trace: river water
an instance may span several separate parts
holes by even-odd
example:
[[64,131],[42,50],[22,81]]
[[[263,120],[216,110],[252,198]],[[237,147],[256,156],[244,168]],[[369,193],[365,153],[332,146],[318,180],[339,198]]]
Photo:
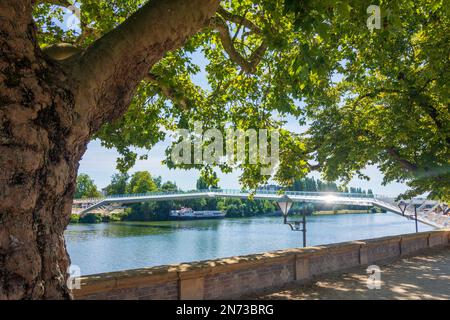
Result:
[[[83,275],[137,268],[250,254],[302,246],[302,233],[291,231],[287,225],[283,225],[281,217],[259,217],[257,218],[210,220],[149,222],[130,222],[91,224],[70,224],[66,232],[67,247],[73,265],[79,266]],[[392,213],[380,214],[351,214],[312,216],[307,218],[307,245],[311,246],[409,233],[415,232],[415,223]],[[419,231],[432,230],[428,225],[419,224]]]

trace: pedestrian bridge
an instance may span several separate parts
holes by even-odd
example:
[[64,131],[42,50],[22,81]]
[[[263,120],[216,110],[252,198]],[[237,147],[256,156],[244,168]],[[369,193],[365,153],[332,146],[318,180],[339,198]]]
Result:
[[[96,209],[113,208],[118,205],[146,202],[149,201],[169,201],[204,198],[236,198],[245,199],[250,197],[256,200],[267,200],[276,201],[279,205],[284,216],[287,217],[291,205],[296,202],[305,203],[327,203],[341,205],[374,206],[432,226],[438,228],[450,227],[450,218],[444,214],[449,212],[448,205],[430,200],[419,198],[397,201],[393,198],[383,196],[352,193],[324,192],[285,191],[267,190],[258,190],[253,192],[241,190],[221,189],[216,189],[212,190],[200,190],[185,192],[180,191],[174,192],[161,192],[138,194],[133,194],[113,195],[102,198],[86,199],[75,199],[74,204],[82,207],[78,214],[84,215]],[[438,209],[440,214],[434,213]]]

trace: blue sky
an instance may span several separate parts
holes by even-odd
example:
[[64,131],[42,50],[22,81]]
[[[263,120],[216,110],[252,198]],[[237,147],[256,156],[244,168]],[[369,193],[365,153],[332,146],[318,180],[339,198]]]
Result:
[[[143,160],[137,161],[136,165],[130,170],[130,173],[145,170],[150,171],[153,176],[160,176],[165,180],[175,181],[178,186],[186,190],[195,188],[196,182],[200,173],[196,170],[170,170],[160,162],[165,158],[165,150],[169,143],[170,137],[167,140],[159,143],[149,152],[148,160]],[[116,167],[116,161],[118,154],[115,150],[107,149],[101,146],[100,141],[93,141],[89,144],[88,149],[81,162],[79,172],[88,174],[92,177],[99,188],[105,187],[109,184],[111,175],[117,172]],[[404,184],[396,183],[392,183],[382,187],[382,175],[378,169],[374,166],[369,166],[363,173],[370,177],[370,181],[362,180],[355,178],[350,182],[349,186],[356,187],[360,187],[364,189],[372,189],[374,193],[394,196],[408,189]],[[202,71],[193,77],[193,82],[207,90],[209,87],[205,75],[204,68],[207,62],[201,53],[196,53],[192,55],[193,61],[199,65]],[[234,172],[230,174],[224,174],[217,172],[220,179],[219,185],[223,188],[240,188],[238,178],[240,172]],[[297,122],[294,118],[286,118],[287,122],[285,127],[294,132],[300,132],[304,130]],[[312,174],[316,179],[321,177],[317,174]]]
[[[165,155],[164,151],[167,145],[168,141],[157,144],[149,153],[148,160],[137,161],[136,165],[130,170],[130,173],[145,170],[150,171],[153,176],[161,176],[164,181],[168,180],[176,182],[179,187],[186,190],[195,188],[196,181],[199,175],[198,170],[170,170],[161,163]],[[115,167],[118,154],[115,150],[103,148],[98,140],[89,143],[88,150],[81,161],[79,172],[88,174],[92,177],[99,188],[105,187],[109,184],[111,175],[117,171]],[[407,189],[405,185],[397,183],[392,183],[382,187],[382,175],[375,166],[371,166],[366,169],[364,173],[368,175],[371,179],[370,181],[360,180],[356,178],[351,181],[349,186],[357,187],[361,187],[365,189],[371,189],[377,194],[396,195]],[[230,174],[225,174],[219,173],[220,183],[221,188],[240,188],[238,180],[239,173],[235,172]],[[312,175],[319,178],[317,174]]]

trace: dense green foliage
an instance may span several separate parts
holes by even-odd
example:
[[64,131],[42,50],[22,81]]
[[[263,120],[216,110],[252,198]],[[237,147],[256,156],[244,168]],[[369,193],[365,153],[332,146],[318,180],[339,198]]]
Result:
[[126,173],[116,173],[118,174],[114,174],[111,178],[111,183],[107,186],[105,190],[107,194],[111,195],[115,195],[124,194],[127,192],[127,186],[129,178],[129,175]]
[[[189,40],[182,49],[169,53],[151,69],[149,79],[142,82],[126,115],[117,122],[106,124],[98,135],[104,146],[117,149],[122,155],[117,166],[125,172],[139,157],[132,147],[148,149],[164,138],[166,130],[193,127],[193,120],[204,120],[204,129],[215,127],[222,130],[226,127],[281,130],[280,164],[272,176],[280,185],[289,186],[297,179],[304,177],[312,170],[319,170],[327,181],[339,181],[345,184],[355,175],[366,178],[361,172],[367,165],[376,164],[384,174],[384,183],[395,181],[406,182],[410,187],[409,196],[431,191],[430,197],[450,200],[450,118],[448,94],[450,38],[449,15],[450,6],[443,0],[374,1],[362,0],[324,1],[302,0],[241,0],[221,2],[222,7],[208,26]],[[44,4],[37,7],[35,14],[42,46],[64,41],[83,48],[122,22],[141,6],[145,0],[100,1],[78,0],[81,10],[81,30],[63,28],[57,20],[63,21],[63,9]],[[231,167],[217,162],[216,166],[225,172],[238,168],[242,170],[241,181],[244,186],[254,188],[269,181],[269,176],[260,175],[260,165],[239,164]],[[370,31],[366,24],[368,18],[367,7],[377,3],[381,9],[381,28]],[[310,125],[306,133],[289,132],[283,128],[283,117],[287,115],[296,118],[299,123]],[[192,79],[203,69],[209,85],[201,88]],[[186,169],[194,167],[204,169],[205,175],[211,176],[212,168],[203,164],[180,166]],[[204,57],[205,67],[200,67],[198,56]],[[175,166],[168,157],[166,162],[169,167]],[[134,190],[145,190],[142,184]]]
[[79,174],[77,178],[77,182],[76,189],[74,197],[79,199],[82,198],[95,198],[100,196],[101,195],[93,181],[87,174]]
[[70,221],[70,223],[78,223],[80,219],[80,216],[77,214],[71,214]]
[[217,175],[214,171],[210,177],[206,177],[203,175],[201,175],[196,184],[196,189],[198,190],[217,189],[218,187],[218,180]]
[[153,180],[150,173],[147,171],[139,171],[135,173],[131,177],[130,181],[126,187],[126,193],[131,194],[137,194],[142,193],[153,192],[157,190],[157,186],[155,182]]
[[[327,54],[335,60],[326,62],[323,67],[339,75],[332,83],[317,86],[313,97],[308,97],[306,111],[312,122],[309,130],[311,146],[317,153],[317,159],[327,180],[343,179],[348,181],[354,173],[359,174],[366,164],[376,163],[385,175],[384,181],[406,181],[411,188],[408,194],[413,196],[430,190],[433,198],[450,199],[450,119],[449,100],[450,40],[449,36],[450,26],[448,1],[383,1],[381,5],[381,29],[376,29],[371,33],[361,26],[366,16],[359,9],[367,8],[368,1],[348,1],[346,10],[352,15],[352,19],[345,19],[344,15],[332,10],[321,16],[316,16],[309,20],[312,28],[317,28],[321,48],[330,48]],[[310,15],[306,12],[299,15],[299,19]],[[292,8],[298,13],[300,8]],[[324,24],[324,19],[330,23]]]
[[90,224],[93,223],[97,223],[102,222],[102,218],[100,215],[93,213],[89,213],[85,215],[81,217],[80,217],[78,222],[81,223],[86,223]]

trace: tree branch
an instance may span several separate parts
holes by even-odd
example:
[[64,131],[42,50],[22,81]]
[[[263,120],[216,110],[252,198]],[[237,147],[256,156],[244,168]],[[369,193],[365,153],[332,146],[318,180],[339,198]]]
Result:
[[390,147],[386,149],[387,153],[391,156],[392,159],[399,163],[402,167],[408,171],[413,172],[417,170],[417,166],[409,161],[403,158],[399,153],[394,147]]
[[161,82],[161,77],[157,75],[152,73],[148,73],[144,80],[146,80],[153,83],[157,85],[163,95],[174,103],[180,105],[182,110],[186,110],[185,111],[189,109],[187,99],[183,96],[177,95],[174,89],[162,81]]
[[382,93],[400,93],[402,92],[398,89],[379,88],[373,91],[358,96],[356,101],[358,102],[366,98],[374,98],[378,95]]
[[217,12],[226,20],[234,23],[238,25],[242,25],[249,29],[254,33],[259,34],[261,34],[261,31],[259,27],[254,24],[254,23],[243,16],[240,16],[229,12],[222,7],[219,7],[218,11]]
[[80,115],[89,114],[89,118],[84,120],[89,122],[91,133],[95,132],[105,121],[110,121],[119,117],[124,113],[130,102],[137,86],[146,76],[151,67],[168,51],[179,48],[186,40],[205,26],[218,8],[219,0],[167,0],[163,1],[149,1],[119,26],[99,39],[75,60],[69,68],[77,85],[77,111]]
[[227,52],[231,60],[232,60],[242,68],[245,72],[250,74],[255,72],[257,66],[260,62],[264,54],[268,47],[265,41],[263,40],[262,44],[254,51],[248,60],[239,53],[234,46],[233,40],[231,38],[229,29],[225,21],[217,16],[212,18],[210,22],[210,26],[214,28],[219,34],[220,39],[225,51]]

